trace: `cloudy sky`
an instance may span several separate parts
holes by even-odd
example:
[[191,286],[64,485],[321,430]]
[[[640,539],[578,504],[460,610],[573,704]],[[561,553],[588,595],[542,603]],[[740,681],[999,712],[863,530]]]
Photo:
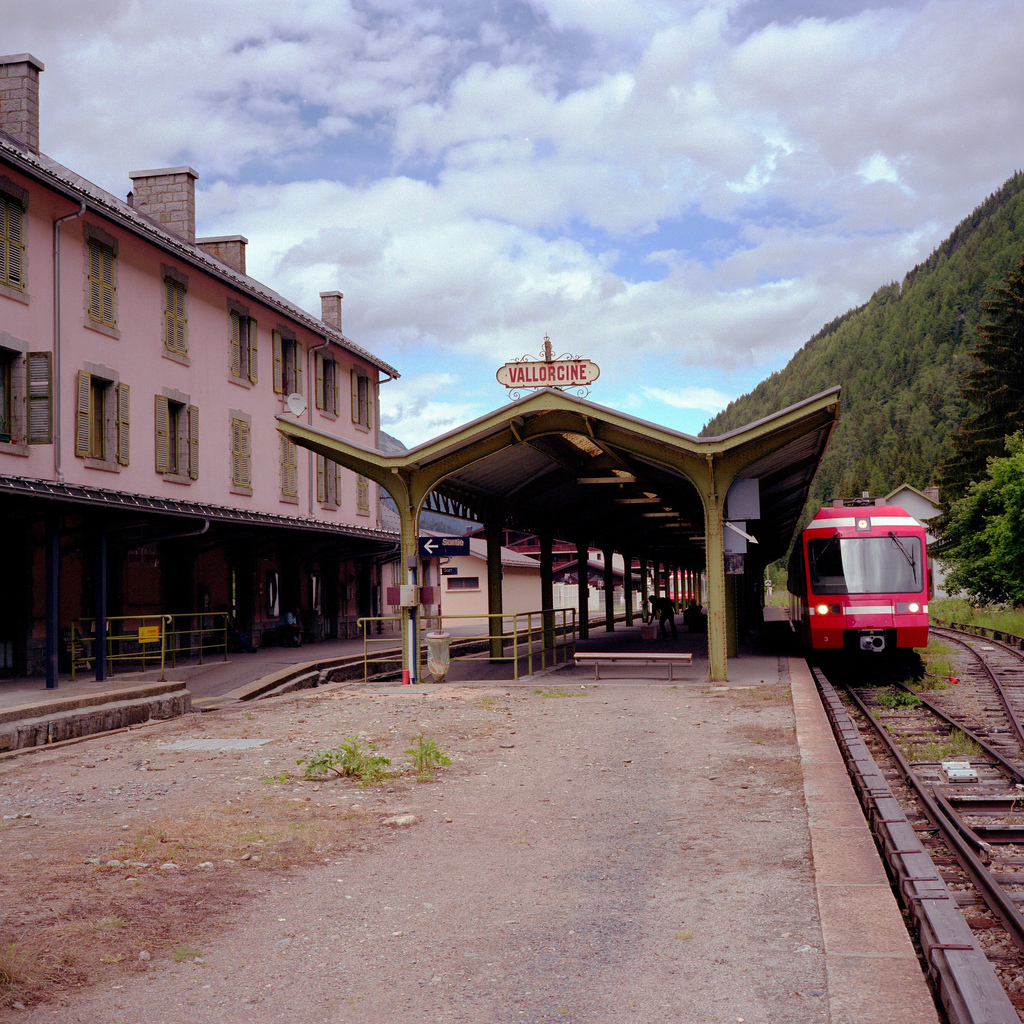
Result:
[[248,0],[0,0],[0,49],[41,59],[42,150],[123,199],[133,170],[187,164],[198,170],[198,234],[245,234],[249,272],[316,315],[322,289],[345,292],[345,333],[398,368],[403,378],[382,388],[382,426],[411,446],[505,404],[509,397],[494,375],[501,362],[539,353],[547,333],[557,354],[584,355],[602,367],[590,399],[691,433],[787,360],[818,328],[905,273],[1024,161],[1024,7],[1019,0],[910,0],[891,4],[838,0]]

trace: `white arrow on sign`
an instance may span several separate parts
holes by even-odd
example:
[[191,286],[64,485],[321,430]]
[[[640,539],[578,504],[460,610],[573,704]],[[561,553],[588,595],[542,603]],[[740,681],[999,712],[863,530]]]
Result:
[[423,542],[422,543],[423,550],[429,555],[433,555],[438,547],[437,541],[433,539],[430,539]]

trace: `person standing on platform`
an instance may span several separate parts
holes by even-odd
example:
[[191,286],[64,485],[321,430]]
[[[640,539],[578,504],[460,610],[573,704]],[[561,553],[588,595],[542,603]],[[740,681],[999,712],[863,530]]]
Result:
[[674,620],[675,610],[674,602],[669,597],[656,597],[652,594],[649,598],[651,605],[652,621],[655,615],[659,616],[660,637],[667,640],[668,634],[666,624],[670,624],[674,640],[678,638],[678,631]]

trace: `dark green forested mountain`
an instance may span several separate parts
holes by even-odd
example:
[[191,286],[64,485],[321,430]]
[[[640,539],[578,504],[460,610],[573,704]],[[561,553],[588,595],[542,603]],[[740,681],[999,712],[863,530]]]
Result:
[[837,384],[842,387],[842,414],[811,494],[810,508],[829,498],[859,495],[863,490],[881,496],[905,482],[921,489],[938,482],[938,467],[949,451],[949,434],[971,410],[960,391],[971,348],[978,340],[975,326],[986,317],[980,306],[987,294],[1017,264],[1024,249],[1024,173],[1018,172],[967,217],[925,262],[907,273],[903,281],[880,287],[866,304],[839,316],[810,339],[783,368],[707,423],[701,435],[716,435],[761,418]]

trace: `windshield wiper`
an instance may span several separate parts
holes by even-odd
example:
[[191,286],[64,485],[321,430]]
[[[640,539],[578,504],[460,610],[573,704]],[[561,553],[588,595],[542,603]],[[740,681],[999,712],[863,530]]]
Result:
[[893,531],[889,531],[888,535],[893,544],[901,551],[913,571],[915,582],[917,579],[917,567],[915,558],[912,549],[908,550],[900,539]]
[[818,578],[817,569],[818,562],[825,557],[825,556],[841,537],[839,530],[837,529],[820,551],[814,551],[812,546],[810,549],[812,554],[811,560],[811,570],[816,580]]

